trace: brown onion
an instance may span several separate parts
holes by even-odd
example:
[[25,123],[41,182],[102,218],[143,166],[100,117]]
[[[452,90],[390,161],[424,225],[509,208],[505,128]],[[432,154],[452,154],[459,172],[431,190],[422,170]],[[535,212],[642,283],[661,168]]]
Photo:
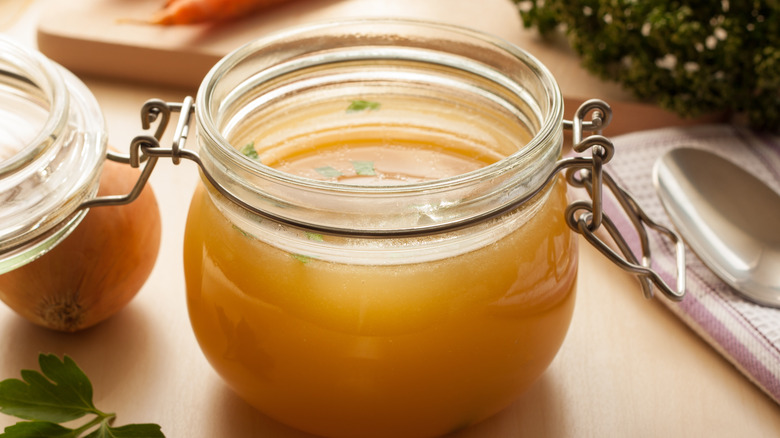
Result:
[[[55,330],[73,332],[93,326],[118,312],[136,295],[147,279],[156,261],[161,239],[161,221],[157,200],[151,188],[148,184],[140,196],[129,205],[92,208],[72,233],[54,248],[36,260],[0,276],[0,299],[21,316],[34,323]],[[137,180],[139,170],[107,160],[102,173],[98,195],[128,193]]]

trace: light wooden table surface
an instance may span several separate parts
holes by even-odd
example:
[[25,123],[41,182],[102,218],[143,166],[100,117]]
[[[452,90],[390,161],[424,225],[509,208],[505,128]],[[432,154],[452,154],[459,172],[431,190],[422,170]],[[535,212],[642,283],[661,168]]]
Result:
[[[581,261],[575,314],[568,336],[552,365],[527,393],[499,415],[454,436],[461,438],[556,437],[780,437],[780,408],[666,309],[661,302],[644,300],[635,281],[581,240]],[[176,166],[163,161],[151,178],[162,210],[164,236],[158,262],[148,282],[130,305],[109,321],[79,334],[61,334],[34,327],[0,304],[0,378],[19,377],[20,368],[36,368],[39,351],[72,356],[93,380],[96,406],[118,413],[117,424],[146,421],[160,424],[168,437],[180,438],[245,437],[290,438],[308,436],[272,421],[255,411],[226,388],[201,354],[190,328],[185,303],[181,250],[185,217],[191,193],[198,182],[196,168],[190,162]],[[137,117],[142,103],[151,96],[178,102],[185,92],[168,88],[117,82],[106,79],[84,78],[104,109],[112,144],[124,149],[141,128]],[[36,7],[2,31],[33,47]],[[0,428],[16,422],[14,418],[0,415]]]

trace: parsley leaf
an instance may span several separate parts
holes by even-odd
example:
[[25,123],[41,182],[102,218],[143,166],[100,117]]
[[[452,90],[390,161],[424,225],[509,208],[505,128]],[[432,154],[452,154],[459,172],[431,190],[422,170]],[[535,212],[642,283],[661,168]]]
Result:
[[254,142],[252,141],[240,149],[240,152],[244,155],[254,160],[259,160],[259,156],[254,146]]
[[353,167],[358,175],[365,176],[372,176],[376,175],[373,161],[352,161]]
[[78,436],[76,431],[51,422],[35,421],[20,422],[5,428],[4,432],[0,437],[7,438],[74,438]]
[[[7,379],[0,382],[0,412],[30,421],[23,421],[6,427],[0,438],[78,438],[93,428],[98,427],[83,438],[164,438],[160,426],[155,424],[134,424],[118,427],[110,426],[117,415],[110,413],[105,413],[96,408],[92,401],[93,391],[91,383],[86,375],[70,357],[66,356],[61,360],[53,354],[39,354],[40,372],[33,370],[21,370],[22,379]],[[81,418],[88,414],[95,415],[92,419],[74,430],[57,424],[67,422]]]
[[28,420],[39,420],[57,423],[78,419],[89,413],[99,413],[92,402],[92,387],[87,377],[78,367],[72,359],[66,356],[62,362],[54,355],[47,355],[41,354],[38,360],[43,373],[31,370],[21,370],[23,380],[9,379],[0,382],[0,412]]
[[292,258],[302,263],[303,264],[307,264],[311,262],[312,261],[312,257],[300,254],[290,254]]
[[321,175],[327,178],[337,178],[343,175],[342,174],[342,173],[336,169],[330,166],[322,166],[324,167],[319,167],[315,168],[315,171]]
[[146,438],[163,437],[160,426],[155,424],[132,424],[119,427],[112,427],[106,422],[102,422],[100,428],[83,438]]
[[323,235],[318,233],[308,232],[308,231],[304,233],[308,239],[313,241],[317,241],[321,242],[324,241]]
[[377,110],[381,107],[381,103],[373,101],[363,100],[355,100],[351,102],[346,111],[349,113],[354,112],[369,111],[373,111]]
[[232,228],[236,230],[242,235],[247,238],[255,240],[257,240],[256,236],[255,236],[252,234],[247,232],[234,224],[233,223]]

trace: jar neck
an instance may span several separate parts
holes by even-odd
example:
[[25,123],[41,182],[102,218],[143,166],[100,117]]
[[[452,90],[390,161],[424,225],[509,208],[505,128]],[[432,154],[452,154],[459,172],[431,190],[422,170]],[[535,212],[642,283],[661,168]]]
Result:
[[[249,44],[223,59],[205,79],[197,98],[198,134],[205,168],[240,200],[299,224],[367,232],[456,227],[529,195],[542,185],[559,157],[562,140],[562,98],[550,72],[529,55],[501,40],[468,30],[428,23],[371,20],[313,26]],[[250,142],[260,154],[295,148],[314,137],[346,137],[381,134],[395,139],[411,137],[449,147],[459,142],[500,158],[476,170],[436,180],[397,185],[370,186],[313,180],[281,171],[243,155],[239,150]],[[381,102],[381,109],[352,118],[334,104],[367,99]]]

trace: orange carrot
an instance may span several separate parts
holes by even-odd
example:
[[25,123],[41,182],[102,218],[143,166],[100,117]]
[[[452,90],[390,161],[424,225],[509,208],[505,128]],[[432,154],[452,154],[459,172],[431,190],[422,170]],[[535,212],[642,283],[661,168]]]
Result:
[[149,21],[153,24],[166,25],[175,25],[222,21],[239,18],[261,8],[282,2],[287,0],[168,0],[164,8],[152,16]]

